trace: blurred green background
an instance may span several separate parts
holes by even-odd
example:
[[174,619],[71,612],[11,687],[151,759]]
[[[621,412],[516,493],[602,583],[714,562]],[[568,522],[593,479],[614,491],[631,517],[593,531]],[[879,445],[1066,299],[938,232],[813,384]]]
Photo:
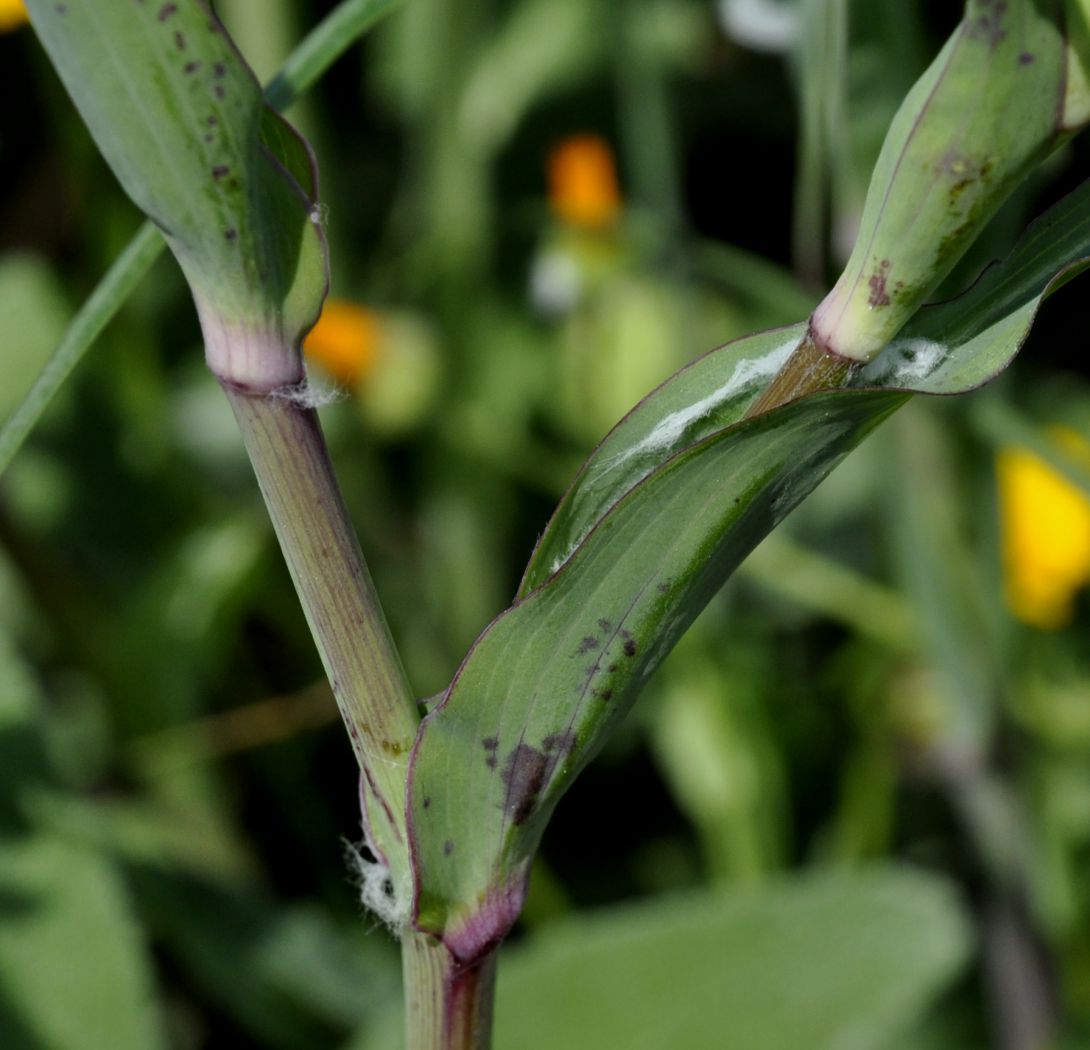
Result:
[[[1090,1046],[1090,404],[1084,295],[1078,282],[1050,301],[1015,367],[986,390],[958,401],[910,404],[862,448],[747,563],[668,660],[629,722],[563,803],[545,840],[526,912],[501,965],[498,1048],[1073,1050]],[[315,381],[341,393],[321,414],[354,519],[417,694],[441,692],[476,635],[510,600],[535,539],[584,455],[636,399],[695,355],[743,333],[804,318],[849,251],[871,166],[897,103],[956,23],[961,5],[915,0],[407,0],[290,112],[319,155],[335,298],[309,344]],[[397,1047],[399,970],[396,945],[361,912],[344,852],[359,837],[356,769],[224,399],[204,368],[194,312],[175,264],[164,257],[117,317],[0,482],[0,1044],[4,1049]],[[0,388],[0,421],[12,411],[79,305],[139,225],[12,4],[0,7]],[[332,4],[321,0],[219,0],[216,7],[263,80]],[[947,284],[954,293],[1088,171],[1086,143],[1075,142],[1030,178]]]

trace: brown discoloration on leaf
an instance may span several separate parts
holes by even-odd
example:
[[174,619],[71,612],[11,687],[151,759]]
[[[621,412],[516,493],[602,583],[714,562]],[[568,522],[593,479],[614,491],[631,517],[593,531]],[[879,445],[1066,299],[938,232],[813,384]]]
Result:
[[972,18],[967,25],[966,34],[971,39],[984,41],[994,51],[1007,36],[1007,32],[1004,23],[1009,7],[1008,0],[981,0],[980,7],[981,13]]
[[547,735],[543,742],[543,749],[547,752],[565,752],[569,753],[574,749],[576,742],[576,734],[570,730],[564,730]]
[[521,742],[509,755],[502,774],[506,789],[503,810],[516,826],[524,823],[534,810],[547,777],[551,762],[544,752]]
[[884,258],[875,268],[868,281],[870,292],[868,299],[868,305],[874,308],[888,307],[892,303],[886,287],[890,266],[890,260]]

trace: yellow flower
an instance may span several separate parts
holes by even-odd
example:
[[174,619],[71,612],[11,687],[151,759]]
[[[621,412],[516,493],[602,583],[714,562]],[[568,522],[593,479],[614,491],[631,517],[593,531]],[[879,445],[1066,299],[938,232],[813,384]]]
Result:
[[351,388],[357,386],[361,380],[374,367],[380,335],[381,322],[374,313],[356,303],[331,298],[325,304],[321,317],[304,341],[304,352],[309,360],[318,364],[338,382]]
[[24,0],[0,0],[0,33],[10,32],[27,22],[28,18]]
[[[1069,624],[1074,614],[1074,599],[1078,590],[1090,583],[1090,501],[1085,492],[1029,451],[1019,448],[1002,449],[997,460],[1006,599],[1013,613],[1026,624],[1046,630],[1057,630]],[[1049,430],[1050,437],[1067,453],[1090,466],[1090,442],[1071,429],[1059,427]]]
[[585,134],[567,138],[551,151],[548,164],[550,208],[559,219],[572,225],[589,228],[601,228],[614,223],[622,206],[613,154],[608,144],[598,136]]

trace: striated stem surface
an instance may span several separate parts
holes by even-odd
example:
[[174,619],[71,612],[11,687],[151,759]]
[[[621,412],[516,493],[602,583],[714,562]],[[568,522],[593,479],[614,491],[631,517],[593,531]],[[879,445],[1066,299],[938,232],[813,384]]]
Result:
[[251,392],[226,382],[222,383],[234,412],[277,535],[358,760],[396,839],[404,840],[404,800],[407,763],[418,722],[415,704],[333,472],[316,413],[280,392]]
[[491,1045],[492,1021],[498,950],[494,950],[479,962],[470,966],[461,966],[441,942],[427,935],[407,931],[402,945],[406,1017],[406,1050],[489,1050]]

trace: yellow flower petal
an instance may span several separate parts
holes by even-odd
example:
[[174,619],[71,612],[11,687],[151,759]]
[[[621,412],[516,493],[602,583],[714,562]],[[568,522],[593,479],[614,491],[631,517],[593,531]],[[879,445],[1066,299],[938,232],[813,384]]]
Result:
[[620,212],[621,200],[613,154],[608,144],[597,135],[577,135],[564,140],[550,153],[548,166],[550,207],[554,214],[563,221],[580,227],[599,228],[613,223]]
[[309,361],[315,362],[340,383],[350,387],[355,387],[371,369],[375,362],[381,324],[376,314],[357,304],[343,300],[329,299],[325,304],[321,317],[304,341],[304,351]]
[[[1084,492],[1039,458],[1023,448],[1002,449],[997,460],[1006,598],[1013,613],[1026,624],[1052,631],[1066,626],[1073,619],[1075,594],[1090,582],[1090,501]],[[1090,442],[1069,428],[1054,428],[1049,435],[1069,453],[1090,464]]]
[[11,32],[27,22],[28,18],[26,8],[23,0],[0,0],[0,33]]

